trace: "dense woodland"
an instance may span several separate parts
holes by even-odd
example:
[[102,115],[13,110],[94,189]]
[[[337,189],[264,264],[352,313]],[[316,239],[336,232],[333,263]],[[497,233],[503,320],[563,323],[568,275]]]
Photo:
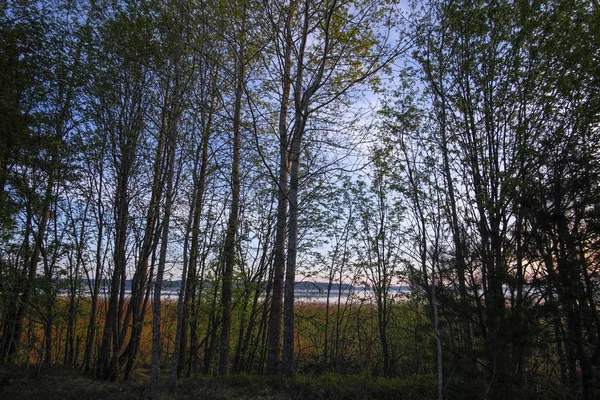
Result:
[[[0,9],[0,363],[36,368],[45,365],[69,365],[102,380],[147,379],[149,387],[195,375],[364,374],[387,378],[431,377],[437,398],[600,398],[600,7],[597,0],[426,0],[407,3],[391,0],[42,0],[3,0]],[[295,296],[295,282],[321,282],[324,301],[308,303]],[[177,296],[166,298],[162,292],[176,283]],[[410,286],[410,293],[399,293],[398,286]]]

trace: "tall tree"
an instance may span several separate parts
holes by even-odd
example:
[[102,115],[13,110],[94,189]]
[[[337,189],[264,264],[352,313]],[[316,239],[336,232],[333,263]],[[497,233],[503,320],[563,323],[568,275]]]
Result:
[[219,375],[229,375],[229,358],[232,302],[233,274],[236,252],[236,236],[238,231],[240,198],[240,162],[241,140],[241,121],[242,103],[245,85],[245,68],[246,58],[245,49],[246,45],[245,41],[247,21],[247,5],[244,1],[240,6],[241,10],[236,10],[239,14],[238,27],[234,44],[235,49],[234,62],[234,79],[235,85],[233,119],[233,153],[231,175],[231,200],[229,216],[223,251],[223,262],[224,266],[222,278],[223,282],[222,295],[222,321],[219,364]]
[[[278,371],[279,366],[281,343],[281,326],[283,291],[286,252],[285,247],[286,227],[288,208],[288,202],[289,144],[288,119],[292,79],[291,75],[293,42],[292,29],[296,16],[296,3],[292,2],[279,9],[275,8],[268,14],[270,25],[274,32],[279,32],[279,26],[284,25],[281,34],[276,36],[274,40],[277,47],[281,49],[276,55],[280,58],[278,63],[282,66],[281,77],[281,94],[277,130],[279,142],[279,165],[277,181],[278,199],[275,242],[274,247],[274,259],[272,293],[268,330],[267,373],[272,375]],[[279,18],[284,20],[283,24],[279,23]]]
[[[6,190],[7,182],[20,193],[23,188],[28,199],[26,232],[24,236],[23,248],[29,253],[29,240],[33,237],[31,254],[23,259],[25,263],[14,298],[9,302],[10,311],[4,323],[0,357],[3,361],[13,360],[18,351],[22,334],[25,312],[32,298],[40,258],[44,256],[47,228],[60,183],[64,156],[73,124],[77,97],[82,75],[81,64],[86,37],[82,32],[89,26],[92,10],[73,6],[59,2],[46,10],[33,4],[13,5],[2,8],[3,29],[7,35],[3,41],[2,58],[7,75],[3,81],[8,96],[1,102],[8,118],[3,124],[3,136],[7,138],[7,146],[3,147],[0,200],[4,210],[10,210],[14,201]],[[11,171],[23,161],[14,151],[18,149],[16,135],[37,139],[35,145],[43,145],[44,149],[33,164],[41,167],[36,173],[44,177],[42,193],[37,193],[36,188],[28,187],[28,177],[21,181]],[[83,14],[83,24],[75,24],[61,20],[61,13],[71,11]],[[37,232],[31,228],[33,219],[37,219]],[[67,35],[72,41],[62,42],[61,35]],[[66,29],[72,29],[82,35],[73,35]],[[70,53],[71,57],[62,57],[63,52]],[[39,202],[39,209],[29,206]]]
[[[139,57],[146,57],[150,39],[149,21],[144,9],[137,11],[131,3],[117,8],[105,22],[100,40],[95,49],[98,56],[98,65],[103,67],[95,78],[96,118],[98,129],[102,129],[110,147],[112,166],[115,172],[114,207],[114,250],[107,312],[97,365],[96,374],[105,379],[115,380],[118,376],[120,367],[119,359],[128,326],[123,324],[125,287],[127,275],[127,243],[130,230],[130,208],[132,179],[139,164],[138,151],[146,121],[144,117],[150,74],[148,67],[137,62]],[[124,31],[128,35],[121,35]]]
[[[284,303],[283,372],[289,375],[293,374],[294,346],[294,289],[297,263],[300,174],[300,160],[306,128],[311,116],[342,99],[355,87],[363,83],[387,65],[402,49],[402,40],[390,47],[385,36],[377,37],[373,30],[359,28],[367,21],[374,26],[379,24],[385,32],[388,27],[385,21],[391,21],[394,17],[391,10],[383,3],[376,1],[363,4],[351,4],[341,3],[335,0],[320,4],[308,0],[301,6],[298,27],[298,44],[295,50],[296,57],[293,64],[293,89],[294,117],[291,135],[289,159],[290,167],[288,199],[289,203],[288,235]],[[346,65],[356,65],[356,69],[350,70],[345,68]],[[287,166],[280,165],[280,169]]]

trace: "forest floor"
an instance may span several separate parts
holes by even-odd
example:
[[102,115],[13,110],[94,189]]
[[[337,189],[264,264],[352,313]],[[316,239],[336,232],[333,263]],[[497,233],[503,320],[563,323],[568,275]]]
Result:
[[0,399],[13,400],[27,400],[42,399],[46,400],[137,399],[159,399],[235,400],[250,399],[264,400],[345,399],[435,399],[435,381],[429,376],[417,376],[405,379],[387,379],[352,376],[324,375],[318,377],[296,376],[292,378],[234,375],[225,378],[202,376],[182,379],[176,390],[172,390],[167,384],[168,378],[163,379],[164,383],[153,393],[147,392],[145,376],[140,375],[137,380],[126,382],[107,382],[94,379],[75,369],[55,366],[40,369],[32,368],[27,369],[14,366],[0,366]]

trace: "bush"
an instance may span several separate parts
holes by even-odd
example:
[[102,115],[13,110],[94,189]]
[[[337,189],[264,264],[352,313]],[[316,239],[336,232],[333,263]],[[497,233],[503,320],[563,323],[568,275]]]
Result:
[[427,375],[416,375],[409,378],[375,378],[357,375],[351,376],[342,376],[331,374],[326,374],[318,377],[298,376],[294,378],[289,391],[290,398],[294,399],[345,400],[374,399],[420,400],[433,399],[436,395],[436,382],[435,377]]

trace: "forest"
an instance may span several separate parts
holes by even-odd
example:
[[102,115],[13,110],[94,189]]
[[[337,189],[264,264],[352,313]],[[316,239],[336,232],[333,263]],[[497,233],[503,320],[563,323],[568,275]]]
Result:
[[[269,377],[306,382],[360,381],[360,395],[339,385],[336,396],[310,395],[298,398],[390,398],[381,387],[409,399],[598,399],[600,395],[600,7],[598,0],[3,0],[0,5],[0,367],[37,371],[47,367],[66,368],[99,383],[141,381],[147,393],[191,379],[208,385],[218,379],[242,380],[246,385]],[[7,380],[0,376],[0,397]]]

